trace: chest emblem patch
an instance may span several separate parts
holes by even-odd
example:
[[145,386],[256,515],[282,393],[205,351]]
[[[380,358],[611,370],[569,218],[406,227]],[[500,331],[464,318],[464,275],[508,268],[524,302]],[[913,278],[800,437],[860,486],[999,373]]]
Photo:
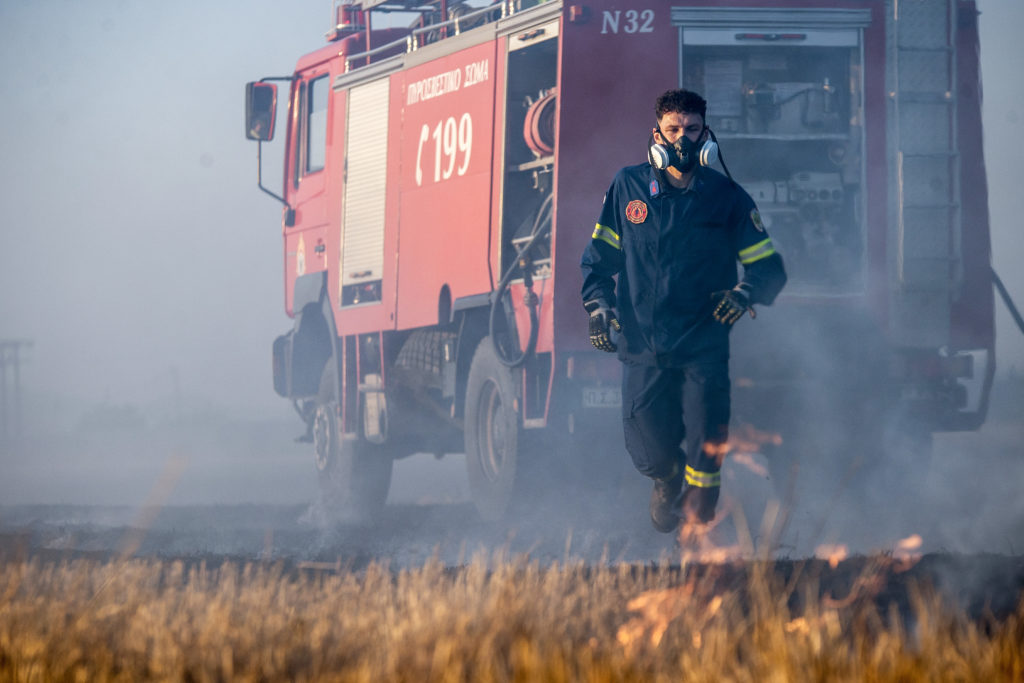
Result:
[[764,224],[758,210],[756,208],[751,210],[750,214],[751,220],[755,228],[760,232],[764,232],[765,230]]
[[635,224],[643,223],[646,219],[648,211],[647,205],[642,200],[631,200],[627,206],[625,211],[627,219],[631,222]]

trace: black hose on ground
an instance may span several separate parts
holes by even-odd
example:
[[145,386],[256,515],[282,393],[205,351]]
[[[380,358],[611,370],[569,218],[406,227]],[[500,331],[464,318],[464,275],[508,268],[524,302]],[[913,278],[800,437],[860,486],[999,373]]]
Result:
[[[517,253],[516,257],[508,268],[491,295],[488,331],[497,357],[503,365],[512,368],[521,366],[535,349],[538,333],[539,322],[537,308],[540,301],[533,291],[532,264],[529,254],[535,244],[546,232],[542,228],[548,221],[554,194],[549,194],[540,205],[528,240]],[[524,283],[526,290],[524,301],[529,310],[530,320],[530,330],[527,345],[518,355],[512,358],[507,357],[495,333],[496,314],[511,281],[518,270],[522,270]]]

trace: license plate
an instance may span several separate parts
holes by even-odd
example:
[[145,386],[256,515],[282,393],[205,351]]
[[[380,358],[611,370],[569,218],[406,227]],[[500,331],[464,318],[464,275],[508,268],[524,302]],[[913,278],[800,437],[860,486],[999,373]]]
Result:
[[621,389],[618,387],[583,387],[583,406],[589,408],[620,407],[622,402],[621,395]]

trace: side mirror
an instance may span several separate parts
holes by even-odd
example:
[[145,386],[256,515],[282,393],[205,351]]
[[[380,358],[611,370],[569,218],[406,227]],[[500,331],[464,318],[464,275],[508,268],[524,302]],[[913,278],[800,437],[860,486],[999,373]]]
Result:
[[277,89],[276,85],[264,82],[251,82],[246,84],[246,138],[252,140],[269,141],[273,139],[277,101],[276,103]]

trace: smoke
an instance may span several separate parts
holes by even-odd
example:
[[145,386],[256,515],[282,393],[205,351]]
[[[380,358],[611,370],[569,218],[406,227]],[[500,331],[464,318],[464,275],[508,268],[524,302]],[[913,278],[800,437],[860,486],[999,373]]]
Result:
[[[1008,378],[997,383],[988,420],[979,432],[931,433],[897,402],[894,388],[883,380],[890,359],[871,326],[841,325],[834,321],[803,327],[791,317],[794,312],[783,300],[773,309],[764,309],[756,321],[746,321],[733,332],[741,356],[760,353],[777,363],[796,362],[805,379],[767,385],[734,388],[735,422],[780,433],[781,444],[763,443],[758,459],[768,471],[769,486],[757,475],[727,458],[726,468],[744,473],[734,484],[725,477],[724,491],[744,501],[745,514],[756,521],[767,500],[779,500],[788,515],[788,525],[780,540],[779,554],[797,557],[809,556],[819,544],[844,544],[853,552],[865,553],[891,548],[894,542],[916,533],[923,538],[923,551],[1020,553],[1024,528],[1024,505],[1012,490],[1024,470],[1024,461],[1018,457],[1024,426],[1011,406],[1020,405],[1024,383]],[[840,331],[826,337],[822,332],[829,329]],[[782,375],[791,378],[799,375],[789,370]]]
[[[318,496],[310,446],[292,442],[303,428],[270,388],[269,343],[289,325],[282,309],[279,207],[255,189],[255,149],[242,138],[241,84],[264,75],[288,74],[297,56],[310,50],[326,26],[327,5],[261,2],[229,5],[219,10],[179,4],[12,2],[0,4],[0,59],[21,66],[5,77],[1,113],[5,250],[0,255],[0,336],[36,340],[21,378],[26,392],[24,440],[0,449],[0,503],[6,506],[36,503],[118,506],[111,517],[99,510],[97,525],[128,525],[170,457],[181,454],[187,462],[168,500],[169,506],[238,505],[225,529],[248,518],[246,535],[262,543],[265,525],[298,523],[318,540],[304,552],[331,552],[358,534],[378,533],[376,552],[414,557],[440,543],[448,559],[486,544],[551,557],[576,556],[641,561],[657,558],[673,541],[652,531],[646,514],[649,483],[631,470],[615,424],[599,455],[624,484],[540,506],[505,524],[481,524],[472,517],[462,456],[417,456],[397,462],[384,531],[368,532],[333,526],[310,502]],[[758,357],[785,375],[800,372],[818,379],[794,394],[770,386],[736,387],[735,428],[747,424],[786,435],[781,445],[767,443],[750,457],[767,475],[730,456],[725,463],[725,494],[755,532],[772,499],[780,501],[789,518],[778,552],[803,557],[821,543],[848,543],[854,552],[883,548],[914,532],[923,536],[925,550],[1019,552],[1024,544],[1024,504],[1015,488],[1024,478],[1023,425],[1013,407],[1024,404],[1019,374],[998,383],[989,420],[979,433],[935,434],[930,456],[920,436],[865,388],[881,357],[866,348],[861,364],[837,368],[836,361],[873,336],[850,328],[838,339],[790,326],[784,303],[736,329],[737,354]],[[1018,230],[1024,199],[1015,184],[1024,107],[1021,81],[1013,70],[1021,61],[1016,29],[1024,23],[1024,5],[981,1],[982,65],[985,87],[985,133],[995,265],[1018,300],[1024,297],[1024,252]],[[1024,368],[1024,341],[999,309],[998,354],[1003,371]],[[285,505],[286,522],[265,520],[244,505]],[[209,510],[178,511],[177,525],[201,525]],[[243,548],[211,533],[205,547]],[[268,176],[281,166],[277,158],[266,165]]]

